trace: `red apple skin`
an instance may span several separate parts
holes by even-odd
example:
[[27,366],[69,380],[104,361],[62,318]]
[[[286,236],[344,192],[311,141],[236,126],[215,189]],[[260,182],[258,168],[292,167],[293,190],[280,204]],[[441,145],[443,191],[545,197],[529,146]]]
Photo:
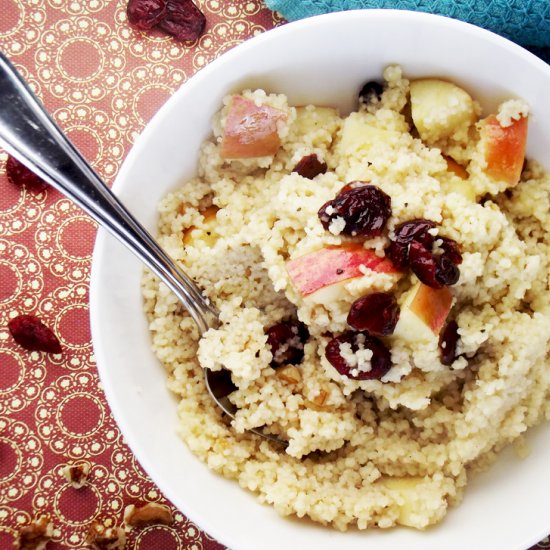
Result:
[[421,283],[410,305],[410,310],[426,324],[432,331],[437,336],[444,325],[452,306],[453,300],[452,294],[448,287],[443,287],[439,289],[435,289]]
[[225,159],[241,159],[276,155],[281,143],[277,130],[277,123],[287,118],[286,113],[279,109],[265,105],[259,106],[252,100],[239,96],[234,95],[226,121],[221,149],[221,157]]
[[398,273],[392,262],[388,259],[377,256],[374,251],[366,249],[360,244],[346,244],[348,245],[326,247],[291,260],[286,263],[286,268],[294,287],[305,297],[320,289],[336,283],[363,275],[360,266],[382,273]]
[[506,127],[501,126],[495,115],[491,115],[485,119],[482,131],[482,137],[486,144],[485,158],[487,165],[485,171],[492,179],[506,182],[512,186],[519,182],[524,162],[528,128],[528,119],[524,117],[513,121],[511,125]]

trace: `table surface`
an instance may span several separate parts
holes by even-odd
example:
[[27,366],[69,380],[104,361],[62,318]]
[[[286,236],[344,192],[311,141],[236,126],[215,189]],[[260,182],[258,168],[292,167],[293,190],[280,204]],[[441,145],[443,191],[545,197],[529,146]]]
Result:
[[[46,549],[82,548],[91,522],[97,521],[107,525],[120,525],[125,505],[158,502],[172,507],[174,524],[131,531],[126,548],[171,550],[176,548],[217,550],[223,547],[196,526],[167,501],[135,460],[113,419],[100,386],[91,344],[88,301],[90,267],[96,224],[53,188],[36,195],[10,184],[5,175],[6,153],[0,150],[0,548],[10,548],[21,525],[42,514],[49,514],[55,526],[54,537]],[[0,0],[0,49],[10,57],[58,123],[102,177],[111,184],[137,136],[157,110],[182,83],[215,58],[238,43],[285,22],[257,0],[197,0],[207,19],[207,30],[195,44],[181,44],[168,37],[147,35],[129,27],[126,18],[126,0]],[[22,350],[11,339],[6,325],[12,315],[31,312],[44,320],[58,335],[64,350],[61,357]],[[91,465],[90,482],[81,489],[71,488],[61,474],[63,466],[84,459]],[[547,538],[534,548],[550,549],[550,542]]]

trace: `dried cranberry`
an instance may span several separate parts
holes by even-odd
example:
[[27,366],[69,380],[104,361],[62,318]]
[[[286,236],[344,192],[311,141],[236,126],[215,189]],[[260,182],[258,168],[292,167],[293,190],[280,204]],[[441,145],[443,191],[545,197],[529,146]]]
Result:
[[408,265],[409,261],[409,246],[410,245],[394,241],[390,241],[390,244],[386,250],[386,256],[390,259],[397,269],[402,271],[405,270]]
[[159,24],[166,12],[166,0],[129,0],[127,7],[127,14],[129,23],[136,28],[140,30],[148,30]]
[[462,263],[462,257],[459,245],[455,240],[445,237],[437,237],[442,242],[438,246],[443,250],[443,254],[448,257],[453,264],[458,265]]
[[206,19],[204,15],[198,7],[194,4],[192,0],[167,0],[165,14],[159,23],[159,27],[177,39],[183,41],[194,41],[201,35],[205,27]]
[[434,237],[428,231],[437,225],[432,221],[424,219],[416,219],[399,224],[394,231],[395,235],[390,244],[387,250],[387,255],[398,269],[404,270],[409,263],[409,244],[414,241],[423,245],[426,249],[430,250],[433,244]]
[[435,258],[437,266],[436,273],[436,279],[443,285],[450,286],[455,284],[459,280],[460,272],[457,266],[453,262],[447,254],[443,254]]
[[304,344],[310,336],[306,326],[302,323],[295,321],[283,321],[267,329],[267,342],[270,347],[273,357],[271,365],[275,368],[284,364],[298,364],[302,361],[304,354]]
[[422,283],[437,289],[443,286],[449,286],[454,284],[459,280],[460,272],[458,268],[446,254],[435,255],[421,244],[413,241],[409,246],[409,261],[411,269]]
[[384,88],[382,84],[376,81],[369,81],[363,85],[359,94],[359,99],[360,103],[368,105],[369,104],[380,101]]
[[333,199],[324,204],[318,212],[319,218],[324,228],[328,229],[332,221],[339,217],[344,218],[345,224],[342,233],[353,236],[374,237],[381,235],[386,224],[391,214],[391,198],[375,185],[368,184],[343,190]]
[[[350,378],[360,380],[369,380],[382,378],[391,368],[391,354],[384,344],[378,339],[365,332],[346,331],[339,336],[332,339],[327,345],[325,351],[326,358],[339,373]],[[349,344],[351,348],[351,352],[354,353],[361,349],[368,349],[372,351],[372,356],[370,360],[371,368],[367,371],[362,371],[356,366],[348,364],[347,360],[341,354],[341,344]]]
[[19,315],[9,321],[8,328],[15,341],[24,348],[31,351],[42,351],[55,354],[62,353],[61,345],[58,339],[51,329],[46,326],[40,319],[33,315]]
[[435,257],[430,250],[420,243],[413,241],[409,245],[409,261],[411,269],[421,282],[433,288],[441,288],[444,283],[440,282],[437,277],[438,265]]
[[347,319],[347,323],[353,328],[359,331],[367,331],[371,334],[377,336],[386,336],[392,334],[399,318],[399,307],[393,295],[388,293],[380,292],[375,292],[362,297],[352,303]]
[[456,358],[456,350],[459,337],[458,332],[458,325],[456,321],[452,320],[444,328],[440,335],[439,343],[441,363],[448,366],[452,364]]
[[326,173],[327,169],[327,164],[319,160],[316,154],[309,154],[311,155],[304,156],[296,165],[293,171],[297,173],[301,176],[308,179],[312,179],[318,175]]
[[38,176],[15,158],[9,155],[6,165],[6,174],[9,181],[18,186],[24,187],[33,193],[37,194],[45,190],[48,186],[48,184]]
[[412,240],[422,244],[427,248],[431,247],[435,238],[430,234],[429,230],[436,227],[436,223],[430,220],[424,219],[414,219],[398,225],[395,229],[395,241],[402,243],[410,243]]

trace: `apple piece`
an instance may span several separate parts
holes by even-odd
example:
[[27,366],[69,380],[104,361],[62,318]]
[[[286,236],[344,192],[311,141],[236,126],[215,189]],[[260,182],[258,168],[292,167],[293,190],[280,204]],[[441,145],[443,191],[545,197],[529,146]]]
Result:
[[450,157],[443,155],[447,163],[447,170],[457,176],[460,180],[454,178],[450,181],[443,184],[443,191],[447,193],[457,193],[464,196],[473,202],[476,202],[476,193],[472,184],[468,181],[469,175],[465,168]]
[[519,181],[524,163],[528,126],[528,117],[522,117],[517,120],[513,120],[509,126],[503,127],[495,115],[491,115],[481,122],[481,143],[485,150],[486,165],[485,172],[492,180],[503,181],[514,187]]
[[399,513],[397,521],[400,525],[412,527],[418,527],[418,518],[413,518],[418,512],[418,488],[424,482],[424,478],[420,477],[385,477],[378,480],[377,484],[381,485],[388,489],[391,493],[397,493],[399,496]]
[[411,116],[422,140],[431,143],[450,137],[457,129],[466,128],[476,120],[476,109],[472,97],[464,90],[455,84],[439,79],[420,79],[410,83]]
[[353,113],[345,119],[342,129],[339,147],[340,151],[348,155],[352,152],[359,151],[364,151],[368,153],[373,147],[386,146],[390,145],[399,138],[400,133],[396,131],[378,128],[371,121],[368,116],[363,113]]
[[412,342],[423,341],[429,341],[438,336],[445,323],[453,304],[453,295],[447,286],[439,289],[435,289],[418,281],[409,291],[401,307],[399,320],[394,331],[393,336]]
[[361,244],[353,243],[340,246],[328,246],[286,262],[286,268],[295,289],[304,297],[308,296],[316,292],[353,278],[362,276],[364,268],[383,273],[398,273],[390,260],[377,256],[373,250],[365,249]]
[[213,205],[200,212],[202,213],[203,220],[201,227],[191,226],[187,228],[183,231],[182,241],[184,245],[189,245],[196,246],[200,240],[201,241],[211,248],[219,237],[216,230],[217,220],[216,215],[219,209],[219,208]]
[[472,184],[467,180],[460,181],[456,180],[452,180],[454,181],[447,182],[442,186],[442,190],[447,193],[457,193],[464,196],[472,202],[476,202],[477,196],[474,188]]
[[231,103],[225,124],[220,156],[225,159],[239,159],[252,158],[276,155],[281,143],[277,127],[279,123],[287,119],[287,114],[282,110],[266,105],[257,105],[253,100],[238,96],[234,96]]
[[293,125],[298,134],[306,134],[310,132],[312,128],[328,128],[334,131],[337,127],[340,119],[336,109],[329,107],[322,107],[300,106],[296,108],[296,118]]

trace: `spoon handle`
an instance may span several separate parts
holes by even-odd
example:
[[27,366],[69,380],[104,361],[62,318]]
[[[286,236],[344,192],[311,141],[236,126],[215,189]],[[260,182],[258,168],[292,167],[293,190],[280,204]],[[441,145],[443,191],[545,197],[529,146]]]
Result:
[[216,313],[195,282],[182,271],[116,197],[67,138],[49,115],[15,68],[2,52],[0,52],[0,144],[13,156],[78,205],[133,252],[172,290],[187,309],[202,333],[210,327],[209,321]]

